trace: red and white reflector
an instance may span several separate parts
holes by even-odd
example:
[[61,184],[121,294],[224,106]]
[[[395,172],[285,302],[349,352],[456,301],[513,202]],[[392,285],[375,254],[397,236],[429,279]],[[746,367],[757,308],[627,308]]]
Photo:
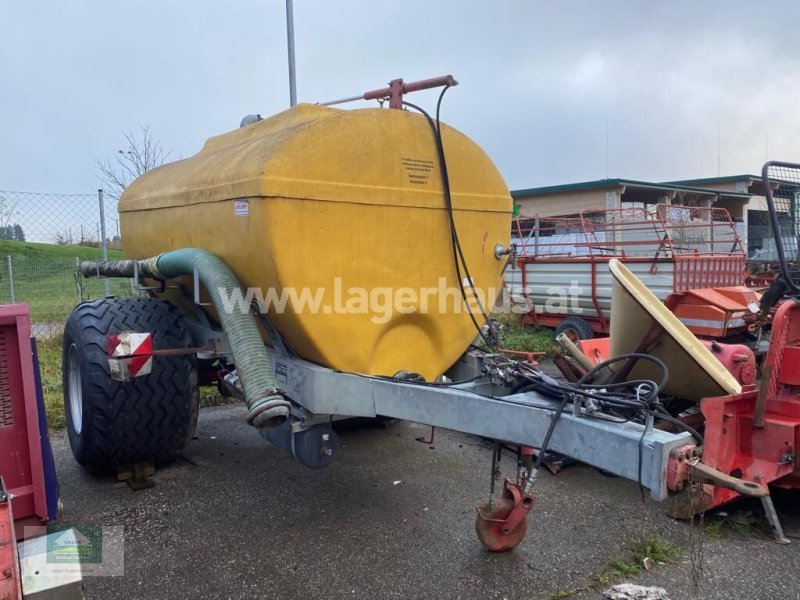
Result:
[[127,381],[139,376],[148,374],[152,371],[153,357],[152,334],[148,333],[122,332],[107,337],[110,374],[113,379],[121,381]]

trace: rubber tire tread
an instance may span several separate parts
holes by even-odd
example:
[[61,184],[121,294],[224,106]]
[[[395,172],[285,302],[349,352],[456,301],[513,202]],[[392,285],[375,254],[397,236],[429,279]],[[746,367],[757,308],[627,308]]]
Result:
[[[77,305],[67,321],[63,340],[62,371],[66,424],[70,445],[77,462],[90,472],[101,474],[114,472],[119,467],[149,461],[160,464],[172,461],[194,435],[199,407],[199,394],[196,355],[153,357],[152,373],[124,382],[111,379],[108,361],[107,336],[125,331],[153,333],[153,349],[184,348],[193,346],[192,339],[181,314],[173,304],[154,298],[107,298]],[[83,415],[81,433],[76,432],[69,407],[69,387],[68,352],[73,343],[79,353]]]
[[570,316],[560,322],[555,331],[557,335],[572,329],[578,334],[578,340],[586,340],[594,338],[595,335],[589,322],[580,317]]

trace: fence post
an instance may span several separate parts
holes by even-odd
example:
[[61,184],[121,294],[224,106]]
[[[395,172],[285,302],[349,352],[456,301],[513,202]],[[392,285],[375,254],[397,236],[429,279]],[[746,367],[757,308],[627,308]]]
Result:
[[76,305],[81,303],[83,299],[82,286],[82,282],[81,275],[79,270],[80,262],[80,258],[76,256],[75,259],[75,274],[76,292],[77,300]]
[[10,298],[11,304],[15,304],[15,294],[13,274],[12,258],[9,254],[7,257],[7,269],[9,282]]
[[[100,223],[101,245],[102,257],[103,261],[108,261],[108,252],[106,234],[106,227],[104,209],[104,194],[103,189],[98,189],[98,195],[100,215]],[[103,278],[104,297],[110,296],[110,283],[108,278]]]

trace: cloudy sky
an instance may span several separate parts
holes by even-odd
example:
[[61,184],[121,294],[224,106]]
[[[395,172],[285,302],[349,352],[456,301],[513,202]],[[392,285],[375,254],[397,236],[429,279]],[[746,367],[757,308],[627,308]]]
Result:
[[[381,86],[396,76],[411,80],[452,72],[462,84],[448,93],[442,118],[475,139],[492,156],[511,189],[610,177],[662,180],[718,175],[725,174],[757,171],[766,157],[800,161],[800,46],[797,42],[800,2],[733,1],[559,1],[463,0],[433,1],[294,0],[299,100],[314,102],[354,95]],[[284,0],[176,1],[0,0],[0,189],[52,192],[90,192],[99,186],[93,160],[112,156],[121,145],[121,132],[146,124],[175,158],[196,153],[207,137],[236,127],[244,113],[274,114],[288,106]],[[436,92],[415,94],[414,102],[433,108]]]

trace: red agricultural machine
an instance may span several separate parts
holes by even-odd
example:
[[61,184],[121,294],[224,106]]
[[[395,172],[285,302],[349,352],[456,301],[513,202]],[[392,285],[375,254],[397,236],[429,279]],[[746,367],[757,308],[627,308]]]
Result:
[[15,304],[0,306],[0,600],[18,600],[24,596],[34,598],[80,598],[81,576],[46,573],[46,553],[34,549],[44,547],[30,538],[45,534],[46,525],[56,520],[59,512],[59,495],[54,463],[48,438],[36,345],[31,333],[28,306]]
[[[763,166],[762,174],[780,266],[780,274],[763,296],[759,309],[762,318],[773,310],[769,348],[761,367],[761,378],[757,385],[746,386],[740,394],[703,398],[699,408],[705,420],[705,442],[703,446],[703,463],[736,478],[755,481],[760,484],[795,489],[800,488],[800,473],[798,454],[800,442],[800,302],[800,265],[799,261],[800,219],[798,200],[800,196],[800,165],[782,162],[768,162]],[[702,490],[704,506],[717,506],[736,497],[735,490],[708,486]]]
[[505,274],[504,283],[517,310],[524,311],[523,320],[526,324],[555,328],[557,333],[566,333],[573,341],[609,334],[612,277],[606,265],[613,258],[620,260],[661,300],[666,302],[682,322],[697,336],[719,339],[745,334],[754,320],[760,294],[745,286],[745,252],[734,223],[726,209],[661,204],[653,207],[632,207],[597,211],[585,210],[573,217],[519,218],[514,221],[512,234],[515,256]]
[[[703,381],[690,371],[694,363],[685,357],[676,356],[674,348],[665,348],[665,337],[680,338],[680,333],[669,332],[664,319],[653,321],[642,315],[663,315],[670,307],[655,306],[655,296],[638,304],[644,312],[616,297],[619,326],[611,324],[611,337],[579,341],[577,348],[566,343],[566,354],[572,354],[583,367],[577,369],[572,362],[557,361],[565,375],[574,380],[587,370],[603,364],[637,339],[636,350],[671,357],[673,379],[680,368],[687,385],[674,395],[680,400],[699,400],[699,407],[676,415],[677,420],[702,432],[702,444],[692,444],[673,452],[668,472],[668,486],[675,491],[683,488],[687,481],[703,481],[673,509],[674,516],[688,517],[699,511],[719,506],[742,495],[760,496],[779,540],[784,541],[774,510],[768,500],[768,485],[791,489],[800,488],[797,448],[800,443],[800,288],[798,197],[800,193],[800,165],[770,161],[763,167],[763,177],[781,272],[762,297],[757,312],[760,324],[766,327],[767,315],[772,314],[768,348],[756,374],[756,357],[746,345],[703,342],[710,352],[741,385],[741,392],[714,396],[698,389]],[[643,320],[651,324],[643,336],[640,324]],[[709,476],[706,469],[715,469],[716,475]],[[631,338],[631,327],[640,329]]]

